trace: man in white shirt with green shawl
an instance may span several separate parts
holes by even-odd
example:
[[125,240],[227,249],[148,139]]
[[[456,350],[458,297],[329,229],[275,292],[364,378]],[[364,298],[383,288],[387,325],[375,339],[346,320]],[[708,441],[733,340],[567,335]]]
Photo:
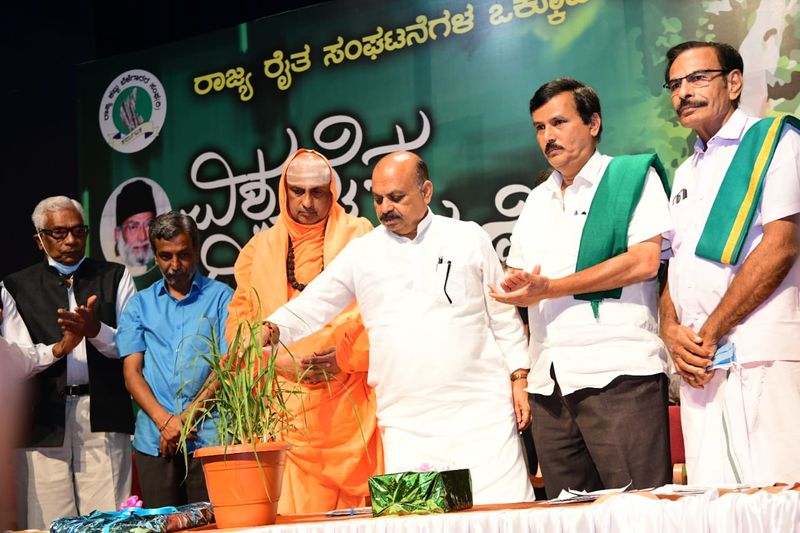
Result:
[[502,278],[502,267],[486,232],[476,224],[434,215],[428,207],[434,190],[424,161],[412,152],[397,152],[380,159],[373,172],[371,185],[375,209],[382,226],[348,244],[303,293],[274,312],[267,320],[280,327],[280,338],[286,345],[320,329],[355,299],[370,340],[368,383],[375,388],[378,421],[383,441],[386,473],[415,470],[429,466],[435,469],[468,468],[471,472],[474,504],[529,501],[534,499],[518,433],[530,424],[531,417],[525,389],[529,363],[522,323],[514,307],[496,302],[488,297],[488,285]]
[[599,98],[593,89],[572,78],[559,78],[539,87],[529,103],[538,143],[554,172],[530,193],[512,234],[507,264],[515,270],[491,294],[500,301],[528,307],[532,364],[527,389],[533,396],[533,435],[548,498],[557,497],[563,489],[590,490],[619,487],[646,488],[666,484],[671,477],[667,408],[666,352],[657,332],[657,279],[662,251],[670,247],[661,237],[671,229],[663,168],[655,154],[609,157],[596,151],[603,127]]
[[[800,205],[800,121],[787,115],[759,120],[737,109],[743,85],[743,62],[739,52],[725,43],[685,42],[668,51],[664,85],[681,124],[697,133],[693,154],[677,169],[672,189],[671,212],[675,228],[672,246],[674,255],[669,264],[668,289],[661,294],[661,332],[681,378],[681,415],[685,442],[688,482],[695,484],[745,483],[759,485],[800,481],[800,424],[800,266],[798,258],[798,216]],[[710,370],[715,353],[717,365],[724,352],[729,364]]]

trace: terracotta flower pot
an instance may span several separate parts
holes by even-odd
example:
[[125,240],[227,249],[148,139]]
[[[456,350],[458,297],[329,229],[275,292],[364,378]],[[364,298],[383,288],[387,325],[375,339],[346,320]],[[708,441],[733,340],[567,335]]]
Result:
[[253,444],[207,447],[198,449],[194,452],[194,456],[201,459],[210,501],[214,508],[218,528],[235,528],[273,524],[276,519],[278,502],[281,492],[283,469],[286,450],[292,447],[289,443],[279,442],[269,442],[255,444],[255,454]]

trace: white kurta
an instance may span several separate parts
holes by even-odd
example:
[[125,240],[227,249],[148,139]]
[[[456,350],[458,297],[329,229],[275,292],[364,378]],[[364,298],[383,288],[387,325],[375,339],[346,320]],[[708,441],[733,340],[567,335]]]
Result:
[[[727,265],[699,257],[694,252],[726,172],[746,131],[759,120],[737,110],[704,147],[701,140],[696,141],[693,155],[676,170],[672,191],[671,212],[675,227],[672,239],[674,255],[669,266],[669,285],[671,297],[681,323],[698,331],[717,306],[744,262],[762,240],[764,224],[800,213],[800,136],[794,128],[786,127],[775,150],[773,158],[764,180],[760,201],[744,243],[738,265]],[[769,297],[719,341],[719,345],[729,342],[735,342],[738,362],[752,362],[776,360],[800,360],[800,262],[797,262]]]
[[398,236],[381,227],[350,243],[299,296],[268,317],[281,328],[282,341],[288,344],[321,328],[355,298],[370,339],[369,384],[376,389],[377,417],[382,432],[387,472],[414,470],[426,463],[436,468],[470,468],[475,504],[526,501],[534,499],[516,429],[509,377],[511,370],[530,367],[523,328],[515,308],[490,299],[487,284],[503,279],[502,268],[487,234],[477,225],[430,214],[419,224],[417,237],[412,240]]

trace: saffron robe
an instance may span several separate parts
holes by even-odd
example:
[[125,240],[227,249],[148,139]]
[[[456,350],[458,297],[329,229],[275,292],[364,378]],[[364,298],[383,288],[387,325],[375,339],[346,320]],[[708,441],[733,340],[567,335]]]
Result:
[[[341,372],[331,377],[329,382],[316,385],[300,384],[301,394],[288,396],[288,409],[294,416],[295,428],[282,437],[294,445],[287,455],[281,496],[278,512],[282,514],[310,513],[362,506],[368,493],[367,477],[383,472],[382,450],[376,421],[374,391],[366,384],[369,347],[357,307],[353,305],[328,321],[317,334],[287,347],[298,360],[331,346],[335,346],[337,362]],[[285,164],[279,187],[280,215],[274,226],[255,235],[241,251],[234,268],[237,287],[230,305],[226,333],[230,345],[242,320],[260,320],[301,293],[288,284],[286,268],[288,237],[292,238],[296,279],[301,283],[307,283],[321,272],[349,241],[372,230],[369,220],[348,215],[337,202],[335,180],[331,180],[332,204],[327,219],[315,225],[300,225],[291,218],[287,209],[285,171],[291,159]],[[296,388],[296,383],[285,383],[284,388]]]

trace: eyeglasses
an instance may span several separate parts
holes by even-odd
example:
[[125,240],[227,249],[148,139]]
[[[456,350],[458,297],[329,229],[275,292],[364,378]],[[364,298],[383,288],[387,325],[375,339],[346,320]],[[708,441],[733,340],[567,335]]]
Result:
[[124,224],[120,227],[124,232],[131,233],[139,232],[138,231],[143,228],[145,232],[148,232],[151,224],[152,220],[148,220],[144,222],[136,221],[132,221]]
[[87,225],[79,225],[68,228],[39,229],[37,233],[46,235],[57,241],[62,241],[71,233],[76,238],[80,239],[86,237],[89,229]]
[[695,71],[683,77],[668,80],[663,86],[667,90],[672,93],[674,93],[679,90],[682,85],[683,80],[687,81],[692,88],[702,88],[708,86],[712,80],[718,76],[716,75],[712,76],[711,73],[720,73],[720,75],[726,75],[732,71],[725,69],[704,69],[702,70]]

